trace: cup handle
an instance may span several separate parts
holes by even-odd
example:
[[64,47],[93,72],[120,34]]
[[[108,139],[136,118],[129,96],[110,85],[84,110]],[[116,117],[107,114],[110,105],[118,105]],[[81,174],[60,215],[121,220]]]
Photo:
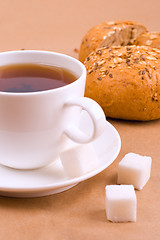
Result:
[[98,103],[91,99],[86,97],[79,97],[81,98],[72,99],[68,100],[65,104],[65,106],[79,106],[88,113],[92,121],[93,125],[93,130],[91,134],[92,135],[88,135],[79,130],[76,126],[72,125],[69,125],[64,131],[64,132],[68,138],[69,137],[72,141],[79,143],[88,143],[92,141],[101,135],[105,129],[106,121],[105,115],[102,109]]

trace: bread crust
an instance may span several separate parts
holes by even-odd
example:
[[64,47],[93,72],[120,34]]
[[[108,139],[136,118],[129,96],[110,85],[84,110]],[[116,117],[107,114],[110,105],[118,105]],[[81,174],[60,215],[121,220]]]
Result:
[[138,38],[137,36],[137,38],[134,42],[135,45],[144,46],[149,46],[151,47],[160,49],[160,32],[149,32],[141,34]]
[[89,30],[83,38],[81,44],[79,54],[79,60],[84,63],[85,58],[93,51],[97,48],[99,47],[103,47],[104,46],[109,47],[113,45],[115,46],[122,45],[128,45],[132,44],[139,35],[147,31],[146,27],[139,23],[134,22],[130,21],[112,21],[108,22],[104,22],[100,24],[95,26]]
[[146,46],[136,46],[131,46],[117,47],[113,46],[109,48],[104,47],[96,50],[89,55],[84,63],[87,70],[87,78],[86,83],[85,96],[91,98],[100,104],[107,117],[122,119],[146,121],[152,120],[160,118],[160,50]]

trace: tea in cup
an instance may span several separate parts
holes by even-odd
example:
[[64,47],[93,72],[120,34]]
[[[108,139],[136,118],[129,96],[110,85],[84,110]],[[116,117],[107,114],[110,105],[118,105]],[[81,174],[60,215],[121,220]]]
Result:
[[[0,53],[0,164],[17,169],[33,169],[45,166],[55,160],[63,149],[68,139],[80,143],[86,143],[90,142],[102,134],[105,127],[106,119],[103,111],[97,103],[91,99],[84,97],[85,84],[86,78],[86,70],[84,65],[77,60],[69,56],[62,54],[53,52],[32,50],[26,50],[24,51],[12,51]],[[76,123],[80,117],[82,109],[88,112],[93,124],[93,132],[88,135],[83,133],[76,127]]]

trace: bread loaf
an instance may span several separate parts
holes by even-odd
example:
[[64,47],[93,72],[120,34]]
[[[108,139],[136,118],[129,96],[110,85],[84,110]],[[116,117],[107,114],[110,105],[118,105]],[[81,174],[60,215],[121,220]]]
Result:
[[103,109],[107,117],[122,119],[146,121],[160,118],[160,50],[155,48],[151,48],[147,46],[131,46],[118,47],[114,46],[110,48],[103,47],[92,52],[86,59],[85,63],[84,63],[87,70],[87,78],[86,83],[85,96],[91,98],[99,103]]
[[147,31],[146,27],[138,23],[137,23],[130,21],[113,21],[111,22],[105,22],[95,26],[87,32],[85,36],[83,37],[80,48],[79,56],[79,60],[83,62],[88,55],[97,48],[99,47],[103,47],[104,46],[109,47],[113,45],[116,46],[120,45],[122,46],[129,45],[133,44],[133,43],[138,36]]
[[148,32],[146,33],[144,33],[139,36],[135,41],[134,43],[135,45],[144,46],[148,46],[156,48],[159,48],[160,50],[160,32],[154,32],[156,33]]

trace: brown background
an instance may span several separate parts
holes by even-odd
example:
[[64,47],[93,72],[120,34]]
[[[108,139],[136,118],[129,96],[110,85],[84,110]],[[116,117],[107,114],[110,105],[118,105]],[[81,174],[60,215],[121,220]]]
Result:
[[[160,180],[160,176],[159,172],[160,168],[160,142],[159,138],[160,126],[160,120],[146,123],[109,120],[116,128],[119,132],[122,140],[122,149],[116,161],[106,170],[94,177],[78,185],[72,189],[60,194],[34,199],[16,199],[0,197],[0,239],[18,239],[29,240],[35,239],[40,240],[44,239],[51,240],[86,240],[107,239],[112,240],[121,238],[123,240],[128,239],[133,240],[137,239],[154,240],[160,239],[160,209],[159,205],[160,191],[159,184]],[[160,31],[160,0],[125,0],[121,1],[115,0],[44,0],[6,0],[4,1],[0,0],[0,51],[20,49],[38,49],[55,51],[68,54],[77,58],[74,48],[79,48],[81,39],[88,29],[94,25],[107,20],[118,20],[122,19],[139,21],[144,24],[152,31]],[[105,201],[104,188],[106,184],[116,184],[118,163],[125,154],[132,151],[137,153],[151,156],[153,159],[151,178],[142,191],[136,191],[138,203],[137,216],[137,223],[123,223],[115,224],[107,221],[105,214]]]

